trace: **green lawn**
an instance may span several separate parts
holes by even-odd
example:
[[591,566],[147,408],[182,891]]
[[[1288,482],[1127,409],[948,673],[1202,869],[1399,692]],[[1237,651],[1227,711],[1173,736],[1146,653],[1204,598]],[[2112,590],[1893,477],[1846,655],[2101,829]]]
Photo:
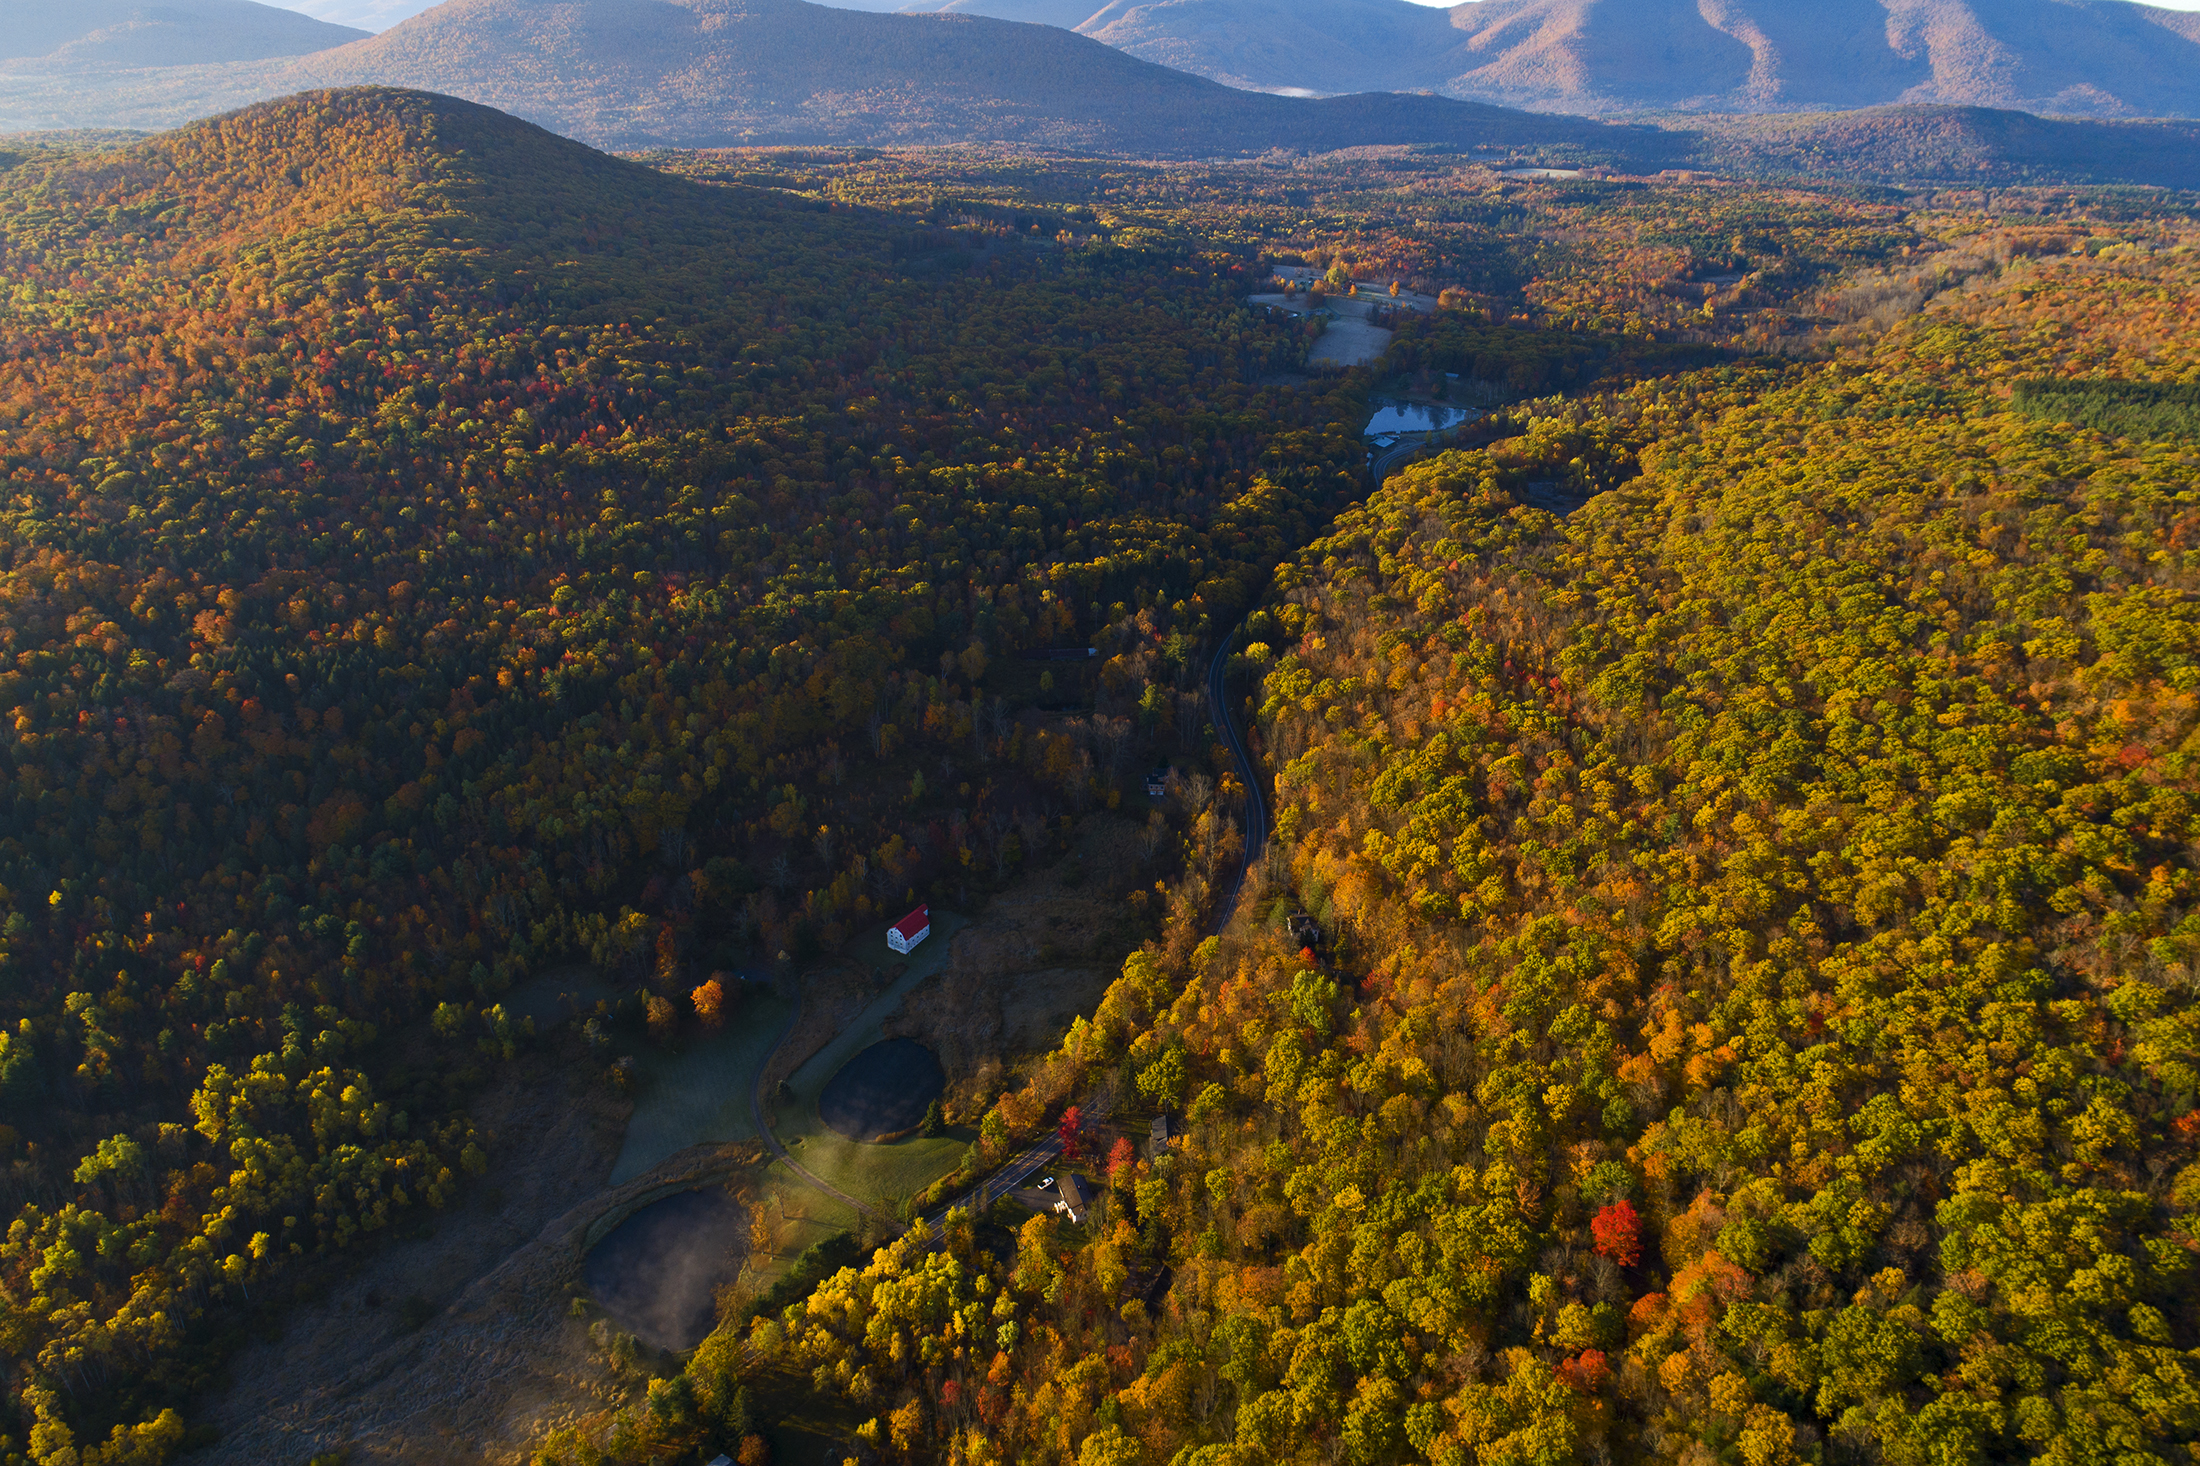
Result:
[[804,1167],[851,1195],[894,1212],[905,1198],[955,1168],[972,1136],[967,1133],[932,1139],[918,1137],[883,1145],[851,1141],[832,1132],[818,1116],[818,1099],[827,1083],[849,1059],[883,1038],[883,1023],[919,983],[946,964],[949,941],[967,923],[963,918],[935,910],[931,936],[906,960],[887,949],[882,933],[851,945],[848,958],[866,967],[906,961],[909,967],[829,1043],[788,1078],[793,1099],[778,1098],[768,1113],[778,1139]]
[[724,1032],[708,1038],[690,1038],[678,1052],[666,1052],[642,1043],[636,1054],[636,1104],[609,1184],[620,1185],[688,1146],[708,1142],[727,1142],[756,1138],[749,1101],[755,1080],[792,1012],[792,1003],[760,987],[748,992]]

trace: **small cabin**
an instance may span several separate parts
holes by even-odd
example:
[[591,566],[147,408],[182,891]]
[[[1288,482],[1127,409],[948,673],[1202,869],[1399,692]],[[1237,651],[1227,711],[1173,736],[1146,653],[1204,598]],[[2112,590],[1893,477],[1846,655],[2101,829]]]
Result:
[[1149,1137],[1151,1145],[1157,1148],[1164,1146],[1177,1134],[1171,1114],[1164,1112],[1152,1119],[1149,1129]]
[[887,930],[888,946],[901,955],[909,953],[928,936],[930,927],[928,905],[920,905]]
[[1066,1215],[1069,1221],[1074,1224],[1080,1223],[1087,1208],[1077,1177],[1065,1171],[1058,1184],[1059,1199],[1055,1204],[1055,1210]]

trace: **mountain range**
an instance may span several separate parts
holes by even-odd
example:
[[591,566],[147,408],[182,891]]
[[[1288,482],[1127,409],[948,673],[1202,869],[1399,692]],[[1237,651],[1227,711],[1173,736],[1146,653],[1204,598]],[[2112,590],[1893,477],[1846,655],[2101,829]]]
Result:
[[[1403,144],[1469,149],[1562,149],[1567,156],[1653,166],[1680,156],[1686,145],[1662,130],[1540,115],[1432,96],[1383,92],[1309,100],[1242,90],[1140,59],[1064,29],[952,14],[871,14],[789,0],[450,0],[383,33],[296,60],[181,69],[132,77],[120,105],[102,116],[52,115],[26,125],[168,125],[226,107],[305,89],[374,83],[418,88],[478,101],[605,149],[790,143],[935,144],[989,141],[1082,150],[1197,156]],[[52,91],[60,104],[79,105],[84,90],[74,79]]]
[[1065,26],[1136,56],[1237,86],[1276,91],[1424,90],[1515,107],[1585,113],[1665,110],[1743,112],[1847,108],[1913,103],[1985,106],[2087,116],[2200,116],[2200,14],[2111,0],[1472,0],[1441,10],[1398,0],[1111,0],[1078,17],[1088,0],[918,0],[921,8]]
[[[828,143],[870,145],[990,143],[1162,157],[1212,157],[1367,146],[1421,146],[1503,160],[1610,165],[1633,172],[1688,166],[1750,175],[2002,183],[2056,181],[2200,186],[2200,137],[2176,121],[2045,120],[2007,109],[1916,102],[1857,108],[1902,78],[1859,52],[1847,68],[1795,43],[1808,65],[1758,67],[1755,96],[1793,99],[1795,108],[1756,115],[1667,114],[1654,126],[1502,107],[1483,100],[1377,90],[1317,97],[1264,94],[1139,57],[1108,43],[1162,13],[1216,19],[1253,0],[1118,1],[1071,28],[959,12],[878,13],[783,0],[450,0],[372,37],[246,0],[200,0],[136,11],[106,0],[67,13],[49,0],[11,0],[39,23],[10,33],[39,54],[0,66],[0,129],[163,127],[286,93],[364,83],[420,88],[481,102],[605,149]],[[1577,87],[1573,104],[1594,115],[1615,85],[1618,51],[1572,34],[1531,65],[1520,45],[1483,68],[1519,82],[1509,100],[1543,106],[1529,79]],[[2092,17],[2150,28],[2172,58],[2199,19],[2108,0],[2022,0],[2048,18]],[[1426,11],[1400,0],[1336,0],[1334,36],[1381,39],[1383,24],[1432,21],[1456,38],[1458,12]],[[1288,57],[1322,58],[1315,38],[1279,23],[1265,31],[1269,76],[1287,75]],[[1633,13],[1599,0],[1569,0],[1591,37],[1668,1],[1636,0]],[[1664,65],[1675,88],[1691,76],[1716,80],[1717,46],[1690,62],[1637,58],[1636,81]],[[1482,0],[1461,8],[1489,21],[1554,14],[1546,0]],[[1399,30],[1379,49],[1404,64],[1451,65]],[[2136,61],[2102,70],[2135,98],[2152,95]],[[143,66],[146,49],[167,34],[164,53],[212,57],[195,65]],[[1806,112],[1804,99],[1841,86],[1834,112]],[[2081,57],[2075,46],[2041,49],[2067,70]],[[1762,0],[1720,0],[1727,23]],[[1062,0],[954,0],[996,5],[1058,5]],[[1968,54],[1950,41],[1933,56]],[[1333,68],[1329,80],[1365,79]]]
[[165,0],[155,5],[123,0],[73,0],[67,4],[42,3],[38,0],[6,0],[5,25],[0,27],[0,71],[93,72],[298,57],[366,38],[370,31],[316,19],[293,10],[244,0]]

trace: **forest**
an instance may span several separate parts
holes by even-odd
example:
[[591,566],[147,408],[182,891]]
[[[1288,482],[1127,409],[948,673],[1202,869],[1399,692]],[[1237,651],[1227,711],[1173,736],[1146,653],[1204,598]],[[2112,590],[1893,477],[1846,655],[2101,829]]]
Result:
[[[1406,467],[1280,569],[1249,625],[1277,839],[1232,927],[1178,921],[1134,955],[1100,1009],[994,1111],[1015,1137],[1088,1093],[1134,1096],[1089,1152],[1108,1199],[1097,1221],[959,1215],[938,1248],[901,1243],[820,1283],[807,1301],[721,1331],[680,1376],[698,1400],[790,1378],[842,1403],[864,1443],[917,1460],[1118,1463],[2177,1461],[2200,1439],[2196,1104],[2194,778],[2200,446],[2172,418],[2098,422],[2099,403],[2181,406],[2200,373],[2191,331],[2200,283],[2189,217],[2110,228],[2076,219],[2050,254],[2027,221],[1917,220],[1955,253],[1997,261],[1859,348],[1816,363],[1765,357],[1516,406],[1513,436]],[[1552,478],[1593,495],[1564,520],[1522,501]],[[605,1460],[687,1439],[660,1409]],[[1182,1137],[1151,1143],[1143,1119],[1178,1114]]]
[[[1213,773],[1162,820],[1174,864],[1132,910],[1114,987],[1054,1048],[1006,1067],[945,1198],[1035,1137],[1061,1135],[1102,1193],[1087,1224],[1002,1204],[860,1254],[818,1253],[592,1424],[537,1443],[544,1466],[765,1456],[779,1417],[825,1412],[853,1460],[1070,1463],[2176,1461],[2200,1444],[2194,747],[2200,576],[2200,230],[2186,198],[2064,189],[1898,196],[1710,184],[1517,183],[1472,158],[1407,152],[1210,167],[924,151],[759,150],[608,157],[466,102],[374,87],[296,97],[117,149],[0,156],[0,711],[0,1201],[1,1456],[60,1466],[160,1463],[207,1441],[197,1403],[298,1289],[485,1180],[465,1098],[535,1039],[501,1002],[529,974],[580,961],[621,988],[635,1030],[722,1024],[726,952],[804,963],[918,899],[966,902],[1051,861],[1155,749]],[[1281,263],[1440,295],[1373,369],[1307,374],[1310,328],[1246,304]],[[1373,389],[1439,390],[1448,374],[1505,388],[1474,440],[1372,481],[1360,428]],[[1238,784],[1198,694],[1209,656],[1229,633],[1264,787]],[[1272,811],[1275,837],[1226,910],[1247,793]],[[1027,656],[1092,649],[1075,708]]]
[[[0,1100],[9,1230],[0,1255],[19,1449],[39,1460],[159,1460],[176,1446],[241,1307],[297,1258],[343,1248],[464,1185],[483,1160],[457,1115],[467,1064],[514,1041],[497,997],[534,963],[574,955],[685,1004],[707,942],[731,936],[798,958],[972,864],[1039,856],[1057,817],[1105,795],[1108,743],[1025,722],[985,685],[989,660],[1098,638],[1125,667],[1104,722],[1172,723],[1191,677],[1186,639],[1245,605],[1267,570],[1352,488],[1351,444],[1319,397],[1254,386],[1296,343],[1183,259],[1112,250],[919,279],[892,263],[922,231],[883,215],[748,189],[703,189],[448,99],[366,90],[274,103],[114,154],[25,157],[0,177],[7,299],[0,362],[0,462],[6,472],[4,925]],[[434,1019],[436,1045],[395,1068],[389,1037]],[[972,805],[971,780],[997,791],[1005,838]],[[862,775],[892,757],[903,784]]]

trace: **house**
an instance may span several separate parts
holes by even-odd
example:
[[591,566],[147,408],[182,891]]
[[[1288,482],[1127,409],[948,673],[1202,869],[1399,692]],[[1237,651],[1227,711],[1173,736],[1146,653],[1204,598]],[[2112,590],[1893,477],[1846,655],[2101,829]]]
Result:
[[1164,1146],[1173,1138],[1176,1132],[1173,1119],[1166,1111],[1155,1117],[1150,1124],[1149,1133],[1150,1142],[1156,1148]]
[[1064,1171],[1058,1184],[1060,1200],[1055,1203],[1055,1211],[1065,1213],[1071,1223],[1080,1223],[1087,1208],[1076,1176]]
[[927,937],[930,929],[928,905],[920,905],[887,930],[887,943],[896,953],[907,954]]
[[1167,782],[1171,769],[1165,764],[1147,775],[1145,782],[1146,793],[1152,797],[1163,797],[1167,791]]

